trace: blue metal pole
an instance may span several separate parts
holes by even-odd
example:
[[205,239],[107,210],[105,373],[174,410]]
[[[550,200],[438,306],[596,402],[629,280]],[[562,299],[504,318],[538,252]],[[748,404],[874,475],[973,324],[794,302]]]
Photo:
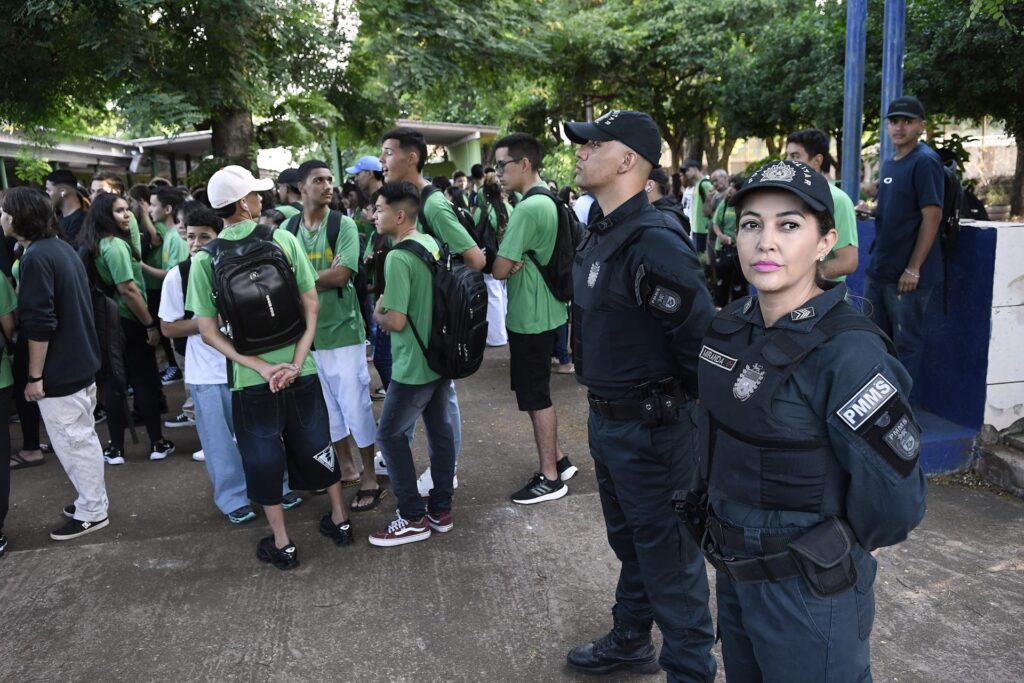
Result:
[[847,0],[847,12],[844,92],[844,107],[841,174],[843,191],[847,193],[855,205],[859,200],[859,193],[861,169],[861,149],[863,126],[863,107],[866,39],[867,0]]
[[[883,59],[882,72],[881,115],[883,118],[891,101],[902,95],[905,27],[905,0],[886,0],[884,12]],[[881,124],[880,138],[881,142],[880,163],[890,159],[894,156],[893,145],[887,134],[884,118]]]

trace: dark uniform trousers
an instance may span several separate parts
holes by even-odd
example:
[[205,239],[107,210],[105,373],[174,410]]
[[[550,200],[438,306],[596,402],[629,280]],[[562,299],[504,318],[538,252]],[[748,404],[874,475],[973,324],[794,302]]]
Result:
[[650,628],[653,618],[665,638],[659,662],[671,681],[707,683],[714,680],[715,665],[710,651],[715,641],[708,601],[709,591],[704,558],[671,509],[674,491],[690,487],[694,471],[697,433],[690,404],[678,424],[647,428],[637,421],[607,419],[591,411],[588,423],[589,439],[610,545],[622,564],[616,592],[616,617],[624,623],[641,630]]

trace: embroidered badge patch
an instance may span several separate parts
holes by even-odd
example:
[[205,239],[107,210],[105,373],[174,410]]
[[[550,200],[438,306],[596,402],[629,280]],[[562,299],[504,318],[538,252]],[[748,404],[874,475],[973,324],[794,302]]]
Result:
[[897,456],[907,461],[913,460],[919,454],[920,435],[917,429],[908,416],[904,415],[891,430],[884,435],[883,439]]
[[700,353],[700,359],[725,370],[730,372],[735,369],[737,363],[737,359],[722,353],[706,345],[704,345]]
[[792,321],[796,322],[809,319],[815,317],[815,310],[812,306],[793,310],[790,315]]
[[767,182],[771,181],[780,182],[791,182],[795,176],[795,170],[781,161],[764,169],[762,173],[761,182]]
[[325,467],[328,471],[335,472],[335,451],[333,445],[328,445],[323,451],[313,456],[315,460]]
[[897,388],[879,372],[869,382],[862,387],[844,404],[835,412],[851,429],[856,430],[866,423],[889,399],[897,394]]
[[653,308],[657,309],[669,314],[673,314],[679,311],[682,304],[682,300],[679,294],[665,287],[658,285],[654,290],[649,301],[649,305]]
[[756,363],[752,365],[746,365],[734,385],[733,390],[734,397],[741,401],[747,401],[757,388],[765,377],[765,371],[761,365]]
[[591,267],[588,275],[587,282],[589,288],[593,288],[596,284],[599,276],[601,266],[600,262],[594,262]]

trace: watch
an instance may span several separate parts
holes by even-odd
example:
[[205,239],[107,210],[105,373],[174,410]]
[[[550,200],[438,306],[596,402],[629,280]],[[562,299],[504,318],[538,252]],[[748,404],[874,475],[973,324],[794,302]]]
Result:
[[37,377],[28,376],[27,379],[27,383],[34,383],[39,382],[43,380],[43,376]]

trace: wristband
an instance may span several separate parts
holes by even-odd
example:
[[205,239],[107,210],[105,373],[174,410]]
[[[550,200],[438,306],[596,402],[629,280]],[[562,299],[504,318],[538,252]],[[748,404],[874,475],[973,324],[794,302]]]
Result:
[[920,274],[909,270],[910,269],[905,269],[904,272],[905,273],[916,279],[920,279]]
[[27,382],[28,384],[35,383],[43,381],[43,377],[42,376],[38,377],[27,376]]

